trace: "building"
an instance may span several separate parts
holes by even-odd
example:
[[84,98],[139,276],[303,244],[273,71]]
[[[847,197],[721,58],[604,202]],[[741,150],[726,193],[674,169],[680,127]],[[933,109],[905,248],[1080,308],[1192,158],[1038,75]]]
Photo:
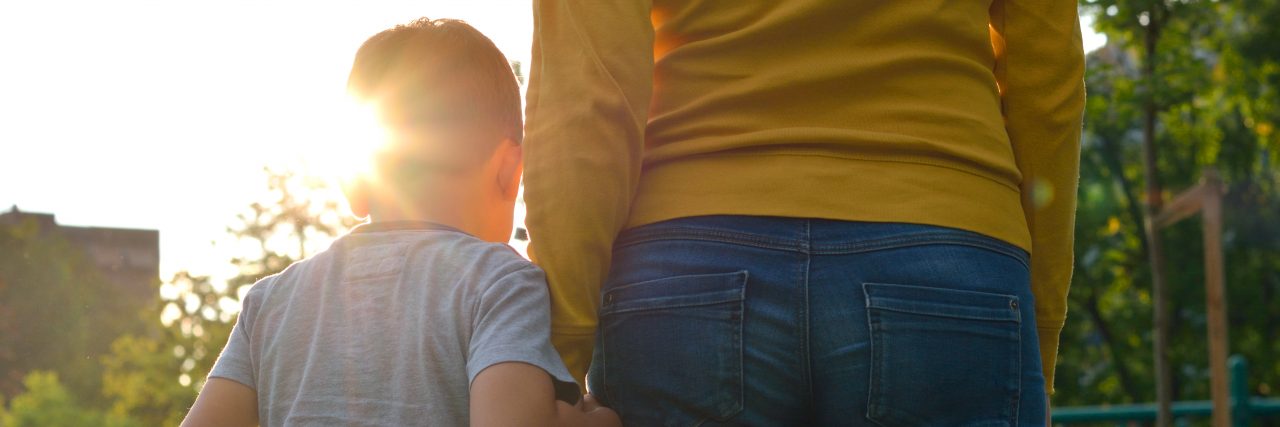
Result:
[[153,230],[66,226],[57,224],[53,214],[21,212],[15,205],[8,211],[0,214],[0,225],[15,225],[30,221],[35,222],[42,233],[55,234],[65,239],[73,246],[82,250],[91,264],[96,266],[103,278],[126,293],[136,296],[138,300],[148,300],[156,297],[159,280],[159,231]]

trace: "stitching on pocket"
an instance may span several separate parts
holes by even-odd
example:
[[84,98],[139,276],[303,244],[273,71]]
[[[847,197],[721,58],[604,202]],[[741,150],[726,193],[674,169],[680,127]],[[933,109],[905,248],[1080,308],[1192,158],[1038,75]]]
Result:
[[[717,304],[741,301],[744,297],[745,284],[749,275],[746,270],[729,273],[675,276],[623,285],[607,290],[602,296],[600,315],[645,310],[653,310]],[[689,293],[674,295],[662,295],[667,293],[661,291],[668,286],[683,287],[694,287],[700,289],[685,289]],[[649,297],[646,293],[658,294]]]
[[[603,304],[600,312],[601,372],[602,385],[612,404],[626,403],[618,401],[621,382],[629,386],[644,384],[640,390],[656,386],[653,380],[662,379],[639,371],[624,376],[615,370],[621,367],[617,357],[609,357],[611,350],[619,355],[627,354],[628,345],[610,331],[622,325],[613,323],[648,315],[639,312],[671,309],[680,310],[704,310],[696,307],[719,304],[731,304],[733,308],[717,308],[713,310],[731,310],[723,329],[701,329],[705,332],[718,330],[726,332],[729,346],[721,361],[732,360],[732,364],[713,377],[721,380],[727,395],[704,402],[696,412],[673,412],[690,416],[691,425],[700,425],[710,420],[721,421],[728,420],[740,413],[743,407],[743,348],[742,337],[744,301],[748,272],[744,270],[730,273],[676,276],[624,285],[610,290],[606,295],[642,288],[646,285],[658,286],[670,281],[676,294],[682,282],[691,286],[703,285],[701,290],[685,296],[663,296],[670,293],[655,290],[650,297],[643,292],[630,292],[641,296],[609,302],[609,310]],[[643,337],[643,333],[635,335],[636,329],[624,329],[631,338]],[[632,384],[637,375],[647,379]],[[702,302],[694,303],[688,300],[704,298]],[[626,369],[636,370],[636,366],[625,366]],[[649,412],[645,416],[652,417],[658,414]],[[704,283],[689,283],[700,280]],[[640,307],[627,308],[638,304]]]
[[676,239],[697,240],[748,245],[767,249],[788,250],[798,250],[806,243],[802,240],[782,238],[751,234],[715,228],[707,228],[688,226],[665,226],[652,228],[648,225],[626,230],[622,233],[615,242],[615,249],[657,240],[671,240]]
[[930,316],[964,319],[1020,322],[1021,314],[1018,308],[1019,298],[1013,295],[942,288],[876,283],[863,283],[867,308]]
[[[997,385],[985,392],[1008,394],[999,405],[989,405],[988,412],[971,414],[978,417],[976,425],[1016,425],[1021,388],[1021,333],[1019,316],[966,316],[974,310],[991,314],[1006,310],[1017,313],[1016,306],[999,306],[1006,301],[1016,302],[1016,297],[1002,294],[903,285],[862,283],[866,300],[868,329],[870,333],[871,361],[868,383],[867,419],[879,425],[915,424],[929,422],[930,414],[926,408],[923,412],[906,412],[901,409],[914,407],[904,403],[905,397],[892,391],[897,387],[886,387],[886,380],[902,382],[909,371],[916,375],[930,375],[943,371],[937,381],[956,381],[956,377],[947,377],[946,370],[937,371],[938,365],[928,359],[890,358],[889,352],[928,352],[929,345],[917,346],[921,340],[937,339],[919,331],[946,319],[963,319],[975,326],[966,329],[992,341],[986,351],[1008,353],[1007,365],[975,363],[973,369],[990,368],[994,375],[1005,375],[1008,379],[1004,386]],[[925,316],[939,319],[924,324],[903,316]],[[919,384],[907,388],[908,396],[918,392]],[[944,328],[933,333],[948,334]],[[902,347],[903,340],[907,342],[906,348],[887,348]],[[1008,326],[995,326],[1001,322]]]
[[1029,259],[1025,251],[1009,243],[983,235],[961,230],[933,230],[899,235],[879,239],[855,242],[830,244],[819,246],[813,249],[814,254],[848,254],[929,245],[963,245],[992,251],[1013,258],[1025,267],[1029,268]]

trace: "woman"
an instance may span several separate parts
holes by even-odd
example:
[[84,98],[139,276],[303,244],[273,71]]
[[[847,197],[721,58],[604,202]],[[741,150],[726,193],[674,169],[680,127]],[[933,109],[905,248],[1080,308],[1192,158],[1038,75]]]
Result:
[[531,255],[548,273],[553,298],[553,341],[576,376],[591,366],[587,386],[630,425],[1036,425],[1044,423],[1072,263],[1072,239],[1083,94],[1083,52],[1074,0],[1000,0],[715,2],[708,0],[539,0],[534,5],[535,35],[527,108],[526,183]]

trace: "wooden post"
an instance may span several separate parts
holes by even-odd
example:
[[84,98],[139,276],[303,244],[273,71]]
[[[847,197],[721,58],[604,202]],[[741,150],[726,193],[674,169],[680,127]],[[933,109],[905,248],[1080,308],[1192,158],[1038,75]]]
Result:
[[[1159,230],[1191,216],[1198,212],[1202,214],[1205,269],[1205,296],[1211,382],[1211,395],[1213,407],[1212,423],[1213,427],[1229,427],[1231,422],[1230,398],[1227,377],[1228,335],[1223,257],[1221,239],[1223,185],[1215,169],[1206,169],[1202,180],[1198,185],[1179,194],[1147,222],[1155,242],[1159,243]],[[1157,367],[1161,364],[1161,357],[1157,356]],[[1162,350],[1157,343],[1157,354]]]
[[1228,328],[1226,316],[1226,305],[1224,267],[1221,238],[1222,218],[1221,206],[1223,189],[1222,184],[1215,171],[1210,170],[1206,172],[1202,185],[1204,189],[1202,210],[1205,269],[1207,332],[1209,343],[1209,356],[1213,409],[1213,427],[1227,427],[1231,425],[1231,416],[1227,375],[1228,339]]

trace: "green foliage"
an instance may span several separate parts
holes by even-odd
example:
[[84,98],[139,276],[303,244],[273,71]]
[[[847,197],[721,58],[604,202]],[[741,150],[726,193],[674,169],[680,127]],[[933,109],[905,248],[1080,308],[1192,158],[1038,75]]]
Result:
[[11,396],[23,391],[21,380],[26,373],[35,370],[53,370],[64,378],[69,391],[79,399],[99,404],[101,371],[95,360],[107,351],[111,338],[137,326],[136,305],[99,277],[98,273],[81,252],[54,231],[42,229],[33,219],[16,225],[0,225],[0,338],[0,393]]
[[[177,339],[162,339],[125,335],[116,340],[112,346],[113,352],[103,359],[104,370],[103,394],[113,402],[109,413],[116,415],[126,415],[142,421],[144,425],[178,425],[196,397],[196,390],[189,385],[182,385],[175,374],[182,371],[179,346],[166,346]],[[163,334],[167,338],[173,334]]]
[[159,306],[144,313],[150,327],[141,335],[125,335],[112,343],[112,353],[101,361],[104,367],[103,393],[112,403],[109,413],[129,416],[148,425],[177,425],[186,414],[229,337],[239,311],[242,295],[260,278],[279,272],[317,246],[326,244],[355,223],[355,219],[341,214],[334,193],[318,181],[307,179],[291,172],[275,172],[267,170],[268,200],[253,203],[227,231],[237,242],[250,249],[230,262],[240,269],[240,274],[224,282],[182,271],[161,285]]
[[164,330],[161,341],[179,367],[177,376],[169,375],[172,379],[197,391],[203,384],[203,380],[209,372],[230,335],[240,303],[234,289],[226,285],[218,286],[207,276],[194,276],[184,271],[178,273],[162,287],[162,298],[165,304],[158,318]]
[[111,401],[110,413],[125,415],[141,420],[147,425],[177,425],[194,402],[200,388],[229,336],[239,305],[234,293],[225,287],[214,286],[209,276],[194,276],[182,270],[160,287],[162,309],[149,309],[144,312],[150,323],[142,335],[123,335],[112,344],[112,353],[101,359],[104,370],[102,394]]
[[[1063,334],[1054,402],[1056,406],[1154,401],[1155,389],[1152,366],[1151,277],[1143,231],[1144,182],[1140,149],[1144,103],[1153,100],[1157,113],[1158,177],[1165,187],[1165,199],[1195,184],[1208,166],[1220,171],[1230,190],[1225,200],[1224,242],[1231,351],[1245,355],[1251,363],[1251,390],[1258,395],[1273,395],[1280,383],[1280,276],[1280,178],[1275,171],[1280,145],[1274,126],[1280,122],[1280,54],[1275,37],[1280,16],[1280,0],[1163,1],[1149,0],[1081,0],[1082,10],[1095,18],[1096,28],[1109,36],[1109,45],[1090,55],[1087,73],[1088,92],[1076,236],[1076,268],[1070,298],[1070,316]],[[1173,320],[1170,354],[1176,400],[1208,399],[1208,365],[1205,333],[1203,245],[1199,216],[1163,230]],[[1143,45],[1149,24],[1157,24],[1156,80],[1142,79]]]
[[22,304],[0,304],[0,395],[16,396],[0,406],[0,426],[92,426],[177,425],[182,420],[231,333],[244,291],[261,277],[277,273],[354,225],[358,220],[340,212],[338,194],[322,182],[292,173],[267,170],[268,199],[250,205],[227,232],[248,250],[230,261],[241,273],[225,282],[181,271],[160,286],[158,303],[141,309],[123,306],[84,257],[56,234],[43,233],[35,223],[0,227],[0,301],[22,301]]
[[77,427],[84,426],[129,427],[145,425],[127,417],[114,414],[106,414],[83,407],[59,381],[57,374],[45,371],[33,371],[26,376],[23,382],[26,392],[9,401],[9,410],[0,409],[0,425],[11,427]]

